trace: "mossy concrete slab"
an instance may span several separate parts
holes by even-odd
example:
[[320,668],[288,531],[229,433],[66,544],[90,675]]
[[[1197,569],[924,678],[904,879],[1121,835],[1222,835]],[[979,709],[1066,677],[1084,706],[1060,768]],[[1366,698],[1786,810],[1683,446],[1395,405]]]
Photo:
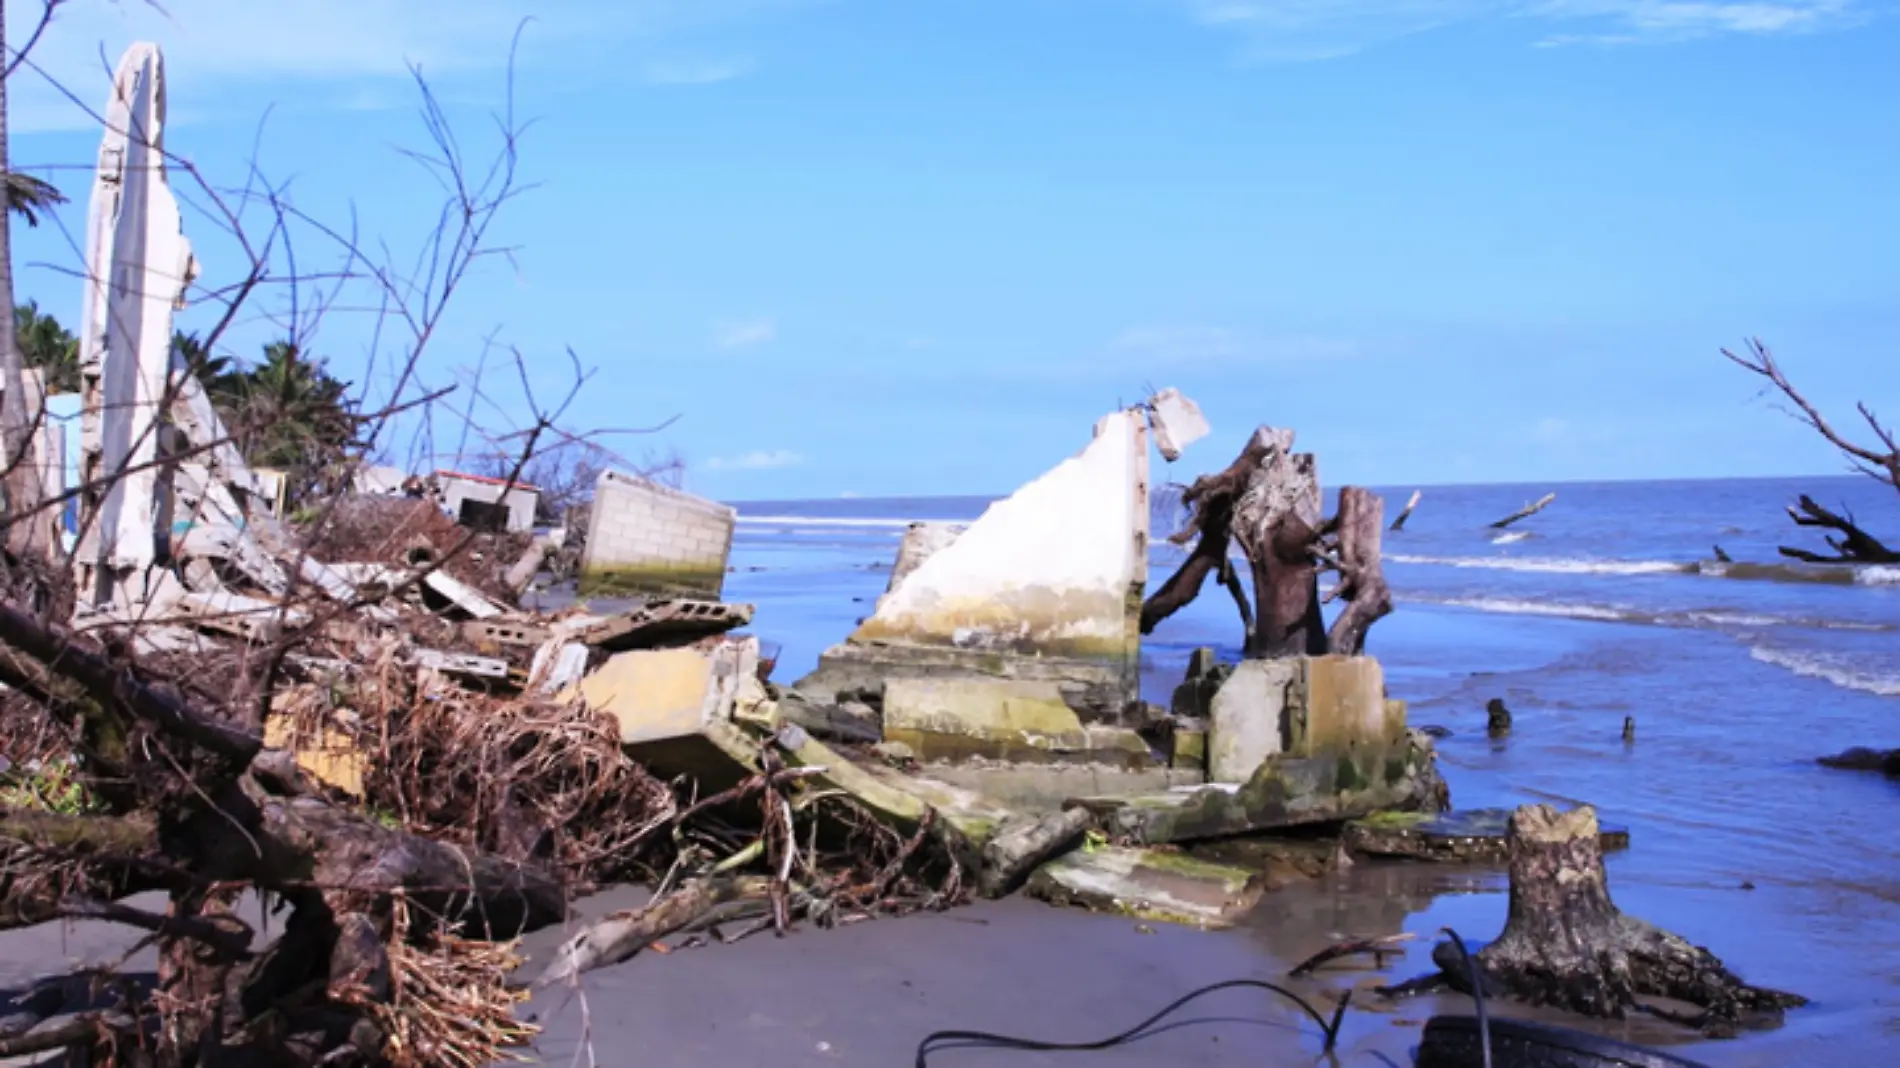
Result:
[[884,685],[882,722],[884,740],[908,744],[922,761],[956,762],[973,759],[1034,763],[1090,762],[1140,768],[1156,761],[1148,746],[1133,729],[1084,723],[1067,702],[1061,686],[1049,681],[964,676],[928,678],[894,678]]
[[1129,798],[1083,798],[1078,801],[1097,813],[1108,831],[1145,844],[1184,842],[1363,817],[1382,810],[1440,810],[1447,792],[1438,774],[1431,738],[1411,731],[1403,748],[1384,750],[1367,747],[1336,756],[1278,757],[1265,761],[1245,784],[1212,784]]
[[[1507,832],[1513,809],[1494,807],[1436,814],[1420,812],[1382,812],[1348,823],[1343,840],[1349,849],[1363,854],[1455,863],[1504,864],[1508,859]],[[1628,848],[1630,832],[1622,826],[1599,824],[1600,844],[1605,853]]]
[[1178,853],[1104,846],[1073,851],[1042,866],[1030,878],[1025,891],[1032,896],[1055,903],[1209,929],[1229,927],[1258,903],[1265,885],[1258,873],[1201,861]]

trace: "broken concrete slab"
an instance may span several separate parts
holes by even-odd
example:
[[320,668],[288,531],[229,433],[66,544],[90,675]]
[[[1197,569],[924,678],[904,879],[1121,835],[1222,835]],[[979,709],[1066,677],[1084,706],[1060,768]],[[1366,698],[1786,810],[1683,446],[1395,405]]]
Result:
[[755,760],[757,749],[732,722],[744,678],[756,679],[757,639],[717,639],[698,645],[656,650],[631,650],[615,654],[565,692],[563,697],[583,699],[589,707],[614,716],[627,751],[662,775],[689,774],[702,778],[702,784],[735,782]]
[[[1507,832],[1513,809],[1472,809],[1439,814],[1415,812],[1382,812],[1347,823],[1343,839],[1346,848],[1362,854],[1452,863],[1503,864],[1508,860]],[[1599,823],[1600,845],[1605,852],[1629,848],[1629,833],[1625,827]]]
[[1264,880],[1256,873],[1197,860],[1184,854],[1144,849],[1101,847],[1073,851],[1042,866],[1028,879],[1027,894],[1054,903],[1209,929],[1231,927],[1258,903],[1264,891]]
[[574,632],[575,639],[585,644],[610,651],[618,651],[691,641],[737,629],[750,623],[756,610],[753,605],[681,598],[666,598],[652,601],[620,615],[607,618]]
[[1132,798],[1203,785],[1206,777],[1199,768],[1176,768],[1158,765],[1134,769],[1103,763],[1002,763],[984,760],[974,760],[958,764],[930,763],[921,766],[920,771],[936,780],[985,795],[1001,804],[1029,812],[1046,812],[1059,810],[1076,798]]
[[590,659],[590,652],[587,646],[577,642],[568,642],[552,639],[537,649],[529,669],[529,685],[539,693],[554,694],[578,683],[584,675]]
[[1107,832],[1144,844],[1184,842],[1361,817],[1380,810],[1438,811],[1444,806],[1447,791],[1438,774],[1432,739],[1414,730],[1401,747],[1311,756],[1280,755],[1263,762],[1245,784],[1212,784],[1141,796],[1084,798],[1077,801],[1096,812]]
[[538,647],[556,637],[552,628],[525,620],[501,616],[465,621],[459,629],[462,639],[481,650],[487,650],[502,647]]
[[1302,700],[1298,692],[1303,680],[1304,665],[1301,659],[1251,659],[1236,665],[1212,696],[1207,739],[1208,779],[1220,783],[1244,783],[1262,763],[1289,750],[1289,712],[1300,707]]
[[502,615],[504,610],[472,587],[438,569],[426,573],[421,580],[424,587],[445,599],[455,608],[476,619],[486,619]]
[[731,507],[621,472],[603,471],[596,484],[582,556],[579,584],[580,595],[629,594],[718,598],[722,592],[737,514]]
[[885,684],[882,719],[884,740],[905,742],[925,762],[955,762],[975,758],[1024,763],[1097,763],[1128,768],[1143,768],[1159,763],[1145,741],[1132,729],[1083,723],[1056,683],[968,676],[959,678],[893,678]]
[[187,591],[168,605],[164,617],[190,621],[195,626],[228,634],[253,642],[272,641],[285,625],[298,628],[308,622],[308,614],[297,608],[286,608],[276,603],[223,590]]
[[1157,448],[1168,462],[1176,461],[1186,447],[1206,437],[1212,430],[1197,404],[1174,388],[1170,387],[1159,392],[1150,401],[1150,414]]
[[[915,522],[908,527],[901,541],[887,586],[886,596],[897,589],[907,577],[925,561],[954,542],[966,527],[962,524],[927,522]],[[884,601],[880,598],[880,607]]]
[[1093,823],[1092,815],[1085,810],[1071,809],[1057,812],[1019,815],[1003,821],[982,848],[977,890],[985,897],[996,898],[1012,892],[1033,869],[1081,844]]
[[507,680],[510,675],[510,667],[506,661],[494,658],[427,648],[420,648],[412,651],[410,661],[414,666],[447,674],[486,679]]
[[879,692],[887,678],[956,675],[1047,680],[1062,683],[1068,700],[1088,721],[1123,726],[1139,706],[1139,611],[1147,573],[1148,481],[1147,421],[1141,409],[1105,416],[1087,447],[989,508],[957,538],[924,560],[899,583],[846,641],[825,653],[816,672],[796,687],[825,701],[855,691]]

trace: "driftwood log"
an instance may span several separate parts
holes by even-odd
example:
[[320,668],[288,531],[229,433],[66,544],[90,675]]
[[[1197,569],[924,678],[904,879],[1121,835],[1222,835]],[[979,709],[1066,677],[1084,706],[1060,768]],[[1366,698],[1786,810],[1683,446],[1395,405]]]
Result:
[[1397,533],[1403,530],[1411,515],[1420,502],[1422,495],[1422,490],[1415,490],[1398,516],[1388,529],[1392,532]]
[[1489,528],[1495,530],[1502,530],[1524,519],[1534,515],[1546,508],[1556,499],[1556,493],[1552,492],[1547,494],[1535,502],[1528,504],[1521,509],[1490,524]]
[[1821,505],[1808,495],[1803,495],[1787,511],[1793,522],[1799,526],[1836,531],[1840,536],[1825,536],[1824,540],[1835,551],[1832,557],[1793,547],[1779,547],[1779,552],[1784,556],[1806,562],[1830,564],[1852,563],[1867,564],[1887,564],[1900,563],[1900,554],[1858,526],[1851,514],[1843,515]]
[[[1749,985],[1732,973],[1710,951],[1616,909],[1608,891],[1596,814],[1588,805],[1565,813],[1545,805],[1527,805],[1516,810],[1509,827],[1510,883],[1508,919],[1501,935],[1475,955],[1487,991],[1597,1017],[1621,1018],[1632,1010],[1652,1013],[1717,1034],[1727,1034],[1748,1023],[1779,1017],[1783,1010],[1807,1003],[1801,996]],[[1654,996],[1696,1006],[1700,1014],[1685,1016],[1642,1002]],[[1467,989],[1470,981],[1461,967],[1446,967],[1443,977],[1452,985]]]

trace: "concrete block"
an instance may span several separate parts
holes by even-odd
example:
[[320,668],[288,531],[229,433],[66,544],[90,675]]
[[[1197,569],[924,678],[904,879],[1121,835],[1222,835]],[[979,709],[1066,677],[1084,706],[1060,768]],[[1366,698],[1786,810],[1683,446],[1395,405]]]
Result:
[[1210,782],[1245,783],[1262,763],[1288,750],[1288,710],[1300,707],[1304,660],[1296,658],[1246,661],[1238,665],[1212,698],[1207,741],[1207,763]]
[[621,740],[631,754],[664,775],[693,774],[714,783],[736,779],[749,760],[742,745],[736,758],[725,735],[737,729],[731,723],[746,677],[756,682],[758,640],[746,637],[670,649],[632,650],[616,654],[562,695],[568,700],[578,696],[592,708],[611,714],[619,725]]
[[883,737],[910,745],[921,761],[955,761],[974,758],[1035,763],[1098,762],[1143,768],[1153,762],[1148,746],[1132,729],[1083,723],[1058,686],[1051,682],[974,677],[955,678],[896,678],[885,683],[883,705]]
[[1231,927],[1257,904],[1266,886],[1259,873],[1200,861],[1181,854],[1142,849],[1100,847],[1071,852],[1044,865],[1031,876],[1026,891],[1032,896],[1055,903],[1208,929]]
[[735,512],[728,507],[611,470],[598,481],[586,546],[583,552],[580,585],[582,594],[655,594],[717,598],[722,590]]
[[1356,745],[1384,747],[1398,742],[1405,732],[1402,718],[1395,726],[1388,717],[1382,670],[1376,658],[1328,656],[1301,659],[1305,667],[1305,751],[1310,755],[1348,750]]

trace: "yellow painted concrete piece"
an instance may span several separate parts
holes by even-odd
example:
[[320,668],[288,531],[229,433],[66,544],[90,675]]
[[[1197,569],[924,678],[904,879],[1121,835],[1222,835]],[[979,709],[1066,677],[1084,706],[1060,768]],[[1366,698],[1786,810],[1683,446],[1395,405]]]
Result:
[[1081,734],[1082,724],[1074,710],[1067,705],[1055,683],[973,677],[952,678],[893,678],[886,683],[883,704],[885,730],[906,730],[987,738],[1016,738],[1026,733],[1049,735]]
[[1329,655],[1305,659],[1306,686],[1306,747],[1303,755],[1346,752],[1354,743],[1381,747],[1398,743],[1403,737],[1403,720],[1396,732],[1392,731],[1386,703],[1382,668],[1373,657],[1346,657]]
[[293,750],[298,766],[313,777],[354,797],[362,798],[364,791],[365,760],[348,735],[333,728],[325,727],[311,745],[293,746],[291,723],[287,717],[275,716],[266,721],[264,743],[268,748]]
[[582,679],[563,696],[579,696],[591,708],[612,714],[620,725],[622,743],[634,744],[697,733],[706,721],[708,696],[713,687],[714,660],[697,647],[626,651],[615,655]]

